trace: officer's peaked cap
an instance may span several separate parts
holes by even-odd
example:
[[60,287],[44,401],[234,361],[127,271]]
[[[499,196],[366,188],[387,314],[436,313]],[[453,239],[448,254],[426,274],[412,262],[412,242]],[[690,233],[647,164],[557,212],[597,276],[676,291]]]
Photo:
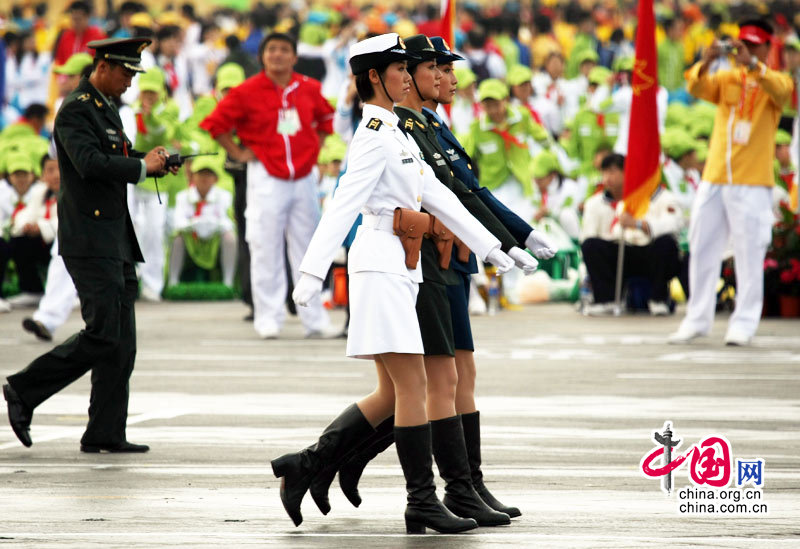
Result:
[[383,67],[393,62],[419,60],[418,56],[407,51],[405,44],[397,33],[387,33],[363,40],[350,46],[349,55],[349,61],[352,72],[355,75],[367,72],[370,69]]
[[145,72],[145,70],[141,65],[141,52],[153,41],[148,38],[130,38],[128,39],[108,39],[92,41],[86,45],[90,48],[95,49],[95,59],[103,59],[117,63],[132,71],[139,72]]

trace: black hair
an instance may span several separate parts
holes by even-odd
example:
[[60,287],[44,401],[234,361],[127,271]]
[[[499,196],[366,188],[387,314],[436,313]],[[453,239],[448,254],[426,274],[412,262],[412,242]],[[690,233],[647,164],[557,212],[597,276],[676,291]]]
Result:
[[87,16],[91,14],[91,9],[90,4],[86,2],[81,0],[76,0],[70,4],[67,10],[69,12],[80,11],[84,12]]
[[48,115],[49,111],[48,107],[42,104],[37,103],[33,103],[26,108],[23,113],[23,117],[27,119],[41,118],[43,119]]
[[[355,79],[356,89],[359,97],[362,102],[366,102],[374,97],[375,93],[370,80],[369,79],[369,71],[355,75]],[[381,72],[386,68],[376,69]]]
[[612,153],[605,157],[602,161],[601,166],[601,170],[605,170],[614,167],[616,167],[621,170],[624,170],[625,158],[622,154],[616,153]]
[[275,32],[271,32],[264,37],[259,45],[258,54],[259,61],[263,64],[263,56],[267,45],[270,41],[277,40],[288,42],[291,46],[295,55],[297,52],[297,44],[295,39],[290,34]]
[[552,22],[550,18],[543,14],[538,13],[534,15],[533,23],[535,29],[538,34],[547,34],[552,32]]
[[176,25],[168,25],[160,28],[157,32],[155,36],[158,41],[160,41],[175,37],[180,35],[181,31],[180,27]]
[[477,49],[481,49],[485,46],[486,40],[486,33],[481,27],[476,25],[467,34],[467,43],[472,47]]
[[41,159],[40,162],[40,169],[44,170],[43,169],[45,164],[48,160],[57,160],[56,158],[51,156],[48,154],[44,154]]
[[34,12],[37,17],[42,17],[46,15],[48,10],[48,7],[46,2],[39,2],[35,7],[35,12]]
[[94,64],[87,64],[81,71],[79,75],[82,78],[88,78],[91,74],[94,68]]

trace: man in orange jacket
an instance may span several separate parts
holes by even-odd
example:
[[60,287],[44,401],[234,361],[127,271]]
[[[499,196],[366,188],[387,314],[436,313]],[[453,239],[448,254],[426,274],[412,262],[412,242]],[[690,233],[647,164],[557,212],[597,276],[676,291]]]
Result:
[[791,95],[793,84],[789,76],[770,69],[765,65],[772,38],[772,28],[763,20],[749,20],[740,25],[739,39],[732,42],[735,67],[710,74],[709,67],[715,59],[725,54],[721,44],[715,43],[706,50],[702,60],[686,71],[688,90],[694,96],[714,103],[718,106],[706,164],[693,208],[689,235],[691,256],[689,271],[690,293],[686,316],[677,332],[670,336],[669,343],[686,343],[710,331],[714,315],[721,256],[730,242],[734,252],[737,285],[736,308],[729,321],[725,341],[726,345],[747,345],[757,330],[763,304],[763,262],[771,237],[771,188],[773,184],[772,169],[776,130],[784,105]]

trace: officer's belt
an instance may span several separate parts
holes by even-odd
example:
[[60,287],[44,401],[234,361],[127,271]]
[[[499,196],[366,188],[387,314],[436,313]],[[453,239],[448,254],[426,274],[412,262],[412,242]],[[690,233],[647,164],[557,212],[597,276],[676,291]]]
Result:
[[362,213],[362,226],[369,228],[394,233],[393,224],[393,214],[387,214],[379,215]]

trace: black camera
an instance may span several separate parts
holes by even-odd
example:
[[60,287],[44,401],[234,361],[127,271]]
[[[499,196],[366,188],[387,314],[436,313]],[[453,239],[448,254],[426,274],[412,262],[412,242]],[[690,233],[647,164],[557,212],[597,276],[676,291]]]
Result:
[[734,44],[729,40],[720,40],[718,43],[718,48],[719,46],[721,56],[727,56],[736,53],[736,48]]

